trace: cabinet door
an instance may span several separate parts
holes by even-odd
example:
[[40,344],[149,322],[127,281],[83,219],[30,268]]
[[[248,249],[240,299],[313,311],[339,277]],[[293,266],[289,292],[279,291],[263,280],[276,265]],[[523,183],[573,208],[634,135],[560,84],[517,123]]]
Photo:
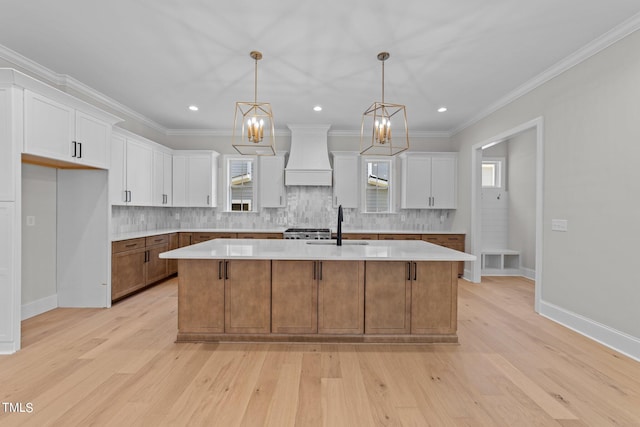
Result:
[[127,189],[129,192],[130,205],[145,206],[150,206],[152,203],[152,167],[153,157],[152,148],[148,145],[142,142],[136,141],[131,139],[127,139],[126,150],[126,175]]
[[24,95],[25,107],[24,128],[24,152],[48,158],[66,161],[74,161],[72,150],[74,135],[75,109],[56,102],[38,94],[25,90]]
[[147,252],[147,278],[146,283],[150,284],[168,277],[168,260],[159,258],[160,253],[168,251],[168,242],[164,244],[151,246],[146,248]]
[[345,208],[358,208],[358,202],[359,198],[358,189],[358,185],[360,181],[359,170],[359,159],[357,155],[352,156],[334,156],[333,161],[333,203],[335,207],[341,205]]
[[172,179],[173,175],[172,170],[172,155],[168,153],[163,153],[163,185],[162,185],[165,197],[164,206],[173,206],[173,196]]
[[277,207],[282,207],[286,206],[286,202],[284,180],[284,156],[265,156],[259,158],[259,190],[260,206],[268,208]]
[[145,262],[146,256],[146,248],[142,248],[134,250],[112,254],[112,261],[111,296],[112,300],[118,299],[136,290],[146,286]]
[[[179,233],[173,233],[169,235],[169,245],[168,249],[171,250],[180,248],[179,241]],[[168,275],[172,275],[178,272],[178,259],[168,259]]]
[[428,208],[430,200],[431,172],[432,163],[430,157],[405,157],[403,160],[401,202],[401,207],[408,209],[419,209]]
[[222,274],[222,260],[201,260],[179,259],[178,290],[178,328],[180,333],[224,333],[225,311],[225,291],[224,278]]
[[432,334],[455,333],[457,328],[457,284],[458,262],[446,262],[413,262],[413,276],[411,294],[411,334]]
[[210,156],[202,155],[188,157],[187,168],[186,172],[187,178],[187,206],[200,207],[211,207],[216,206],[212,185],[212,160]]
[[126,205],[128,198],[126,184],[126,139],[124,136],[113,134],[111,138],[111,153],[109,173],[109,197],[111,205]]
[[318,295],[319,261],[300,261],[272,260],[272,294],[271,333],[298,333],[303,334],[314,333],[318,331],[317,312]]
[[457,206],[457,161],[455,157],[432,157],[431,188],[432,203],[431,208],[440,209],[455,209]]
[[75,111],[75,139],[76,144],[75,151],[77,163],[78,162],[88,166],[107,169],[109,168],[109,145],[111,133],[111,125],[93,117],[80,111]]
[[15,142],[20,134],[18,122],[18,117],[22,117],[22,112],[18,109],[13,109],[13,103],[18,100],[18,90],[13,88],[0,88],[0,153],[3,153],[0,157],[0,201],[12,201],[16,200],[16,176],[20,174],[17,173],[20,163],[19,157],[20,149]]
[[173,206],[178,206],[183,207],[187,206],[187,161],[186,156],[173,156],[172,163],[172,182]]
[[411,287],[411,282],[409,278],[409,263],[402,261],[366,261],[365,286],[365,334],[410,334]]
[[318,333],[335,334],[362,334],[364,330],[364,261],[322,261],[322,275],[319,280],[318,295]]
[[[225,262],[225,333],[270,333],[271,319],[271,262],[267,260],[230,260]],[[183,273],[181,269],[179,276]]]

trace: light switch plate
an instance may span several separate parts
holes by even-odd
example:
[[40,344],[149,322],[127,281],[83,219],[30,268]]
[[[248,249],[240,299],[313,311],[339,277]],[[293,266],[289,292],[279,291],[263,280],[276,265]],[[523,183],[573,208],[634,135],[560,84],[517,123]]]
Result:
[[552,231],[568,232],[568,220],[564,219],[552,219],[551,227]]
[[35,216],[26,216],[26,225],[29,226],[35,226]]

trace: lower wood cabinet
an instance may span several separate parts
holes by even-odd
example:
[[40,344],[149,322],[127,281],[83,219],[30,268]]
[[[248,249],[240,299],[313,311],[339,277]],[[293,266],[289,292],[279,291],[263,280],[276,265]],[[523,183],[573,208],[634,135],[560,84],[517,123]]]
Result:
[[317,319],[318,289],[318,283],[320,271],[320,263],[316,261],[304,261],[272,260],[272,319],[271,332],[276,333],[317,333],[318,329]]
[[178,322],[178,341],[182,342],[255,340],[260,341],[275,341],[408,342],[457,342],[457,264],[453,262],[424,261],[330,261],[284,260],[210,260],[181,260],[179,261]]
[[366,263],[365,322],[365,334],[416,334],[420,335],[441,334],[455,334],[457,329],[457,266],[455,262],[439,262],[435,261],[423,262],[404,261],[392,262],[373,262]]
[[409,271],[410,263],[403,261],[387,261],[371,262],[367,261],[365,280],[366,285],[365,294],[365,334],[410,334],[411,307],[411,282],[409,278]]
[[[465,234],[422,234],[422,240],[435,244],[459,251],[465,252]],[[458,264],[458,276],[461,277],[464,273],[464,262],[461,260]]]
[[[179,235],[180,234],[176,233],[169,234],[168,250],[172,250],[180,248],[179,241]],[[168,259],[168,275],[177,274],[178,270],[178,259]]]
[[322,267],[318,290],[318,334],[362,334],[364,330],[364,304],[365,282],[365,261],[322,261]]
[[224,333],[225,319],[225,291],[224,280],[219,273],[218,263],[214,263],[210,260],[182,259],[179,261],[178,290],[178,328],[180,332],[201,333]]
[[362,334],[364,330],[364,261],[304,261],[272,260],[272,333],[297,334]]
[[225,333],[254,334],[265,334],[270,332],[271,320],[271,260],[219,260],[218,265],[218,278],[224,277],[225,287]]
[[113,302],[136,291],[167,277],[172,274],[169,269],[168,259],[160,259],[159,254],[169,250],[170,235],[166,234],[144,238],[132,239],[114,242],[112,244],[112,258],[111,297]]

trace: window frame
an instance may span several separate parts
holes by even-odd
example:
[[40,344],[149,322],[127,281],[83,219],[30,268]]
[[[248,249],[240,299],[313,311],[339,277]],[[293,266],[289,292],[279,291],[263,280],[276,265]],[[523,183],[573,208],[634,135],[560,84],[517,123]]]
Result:
[[[224,158],[223,176],[224,190],[224,212],[241,213],[254,213],[259,212],[258,199],[258,193],[257,189],[258,185],[258,161],[257,156],[235,155],[226,155]],[[251,162],[251,193],[250,210],[233,210],[233,206],[231,182],[232,178],[230,175],[231,171],[231,163],[237,161]],[[243,200],[239,202],[244,205]]]
[[[395,213],[396,209],[394,196],[395,194],[395,183],[394,174],[396,173],[395,168],[395,157],[379,156],[363,156],[361,159],[361,183],[362,188],[361,195],[361,213],[372,214],[386,214]],[[387,184],[388,191],[387,195],[388,205],[388,210],[382,211],[370,211],[367,201],[367,188],[369,181],[369,163],[387,163],[389,167]]]
[[486,164],[492,164],[497,166],[497,170],[498,171],[494,170],[494,181],[497,180],[499,184],[495,185],[484,185],[483,179],[481,179],[481,185],[482,189],[505,189],[506,184],[505,180],[506,158],[502,157],[482,157],[481,171],[482,173],[482,167]]

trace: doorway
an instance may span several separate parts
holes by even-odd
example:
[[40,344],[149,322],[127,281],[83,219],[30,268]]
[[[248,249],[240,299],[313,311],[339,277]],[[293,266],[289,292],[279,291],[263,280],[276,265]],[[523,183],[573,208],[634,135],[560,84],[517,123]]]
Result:
[[522,124],[472,146],[472,190],[471,219],[471,253],[477,257],[477,261],[472,263],[471,280],[476,283],[481,282],[483,241],[482,234],[482,169],[483,149],[498,142],[507,140],[525,131],[532,129],[535,133],[536,148],[535,187],[535,289],[534,310],[539,313],[542,290],[542,247],[543,225],[543,138],[543,117],[538,118]]

